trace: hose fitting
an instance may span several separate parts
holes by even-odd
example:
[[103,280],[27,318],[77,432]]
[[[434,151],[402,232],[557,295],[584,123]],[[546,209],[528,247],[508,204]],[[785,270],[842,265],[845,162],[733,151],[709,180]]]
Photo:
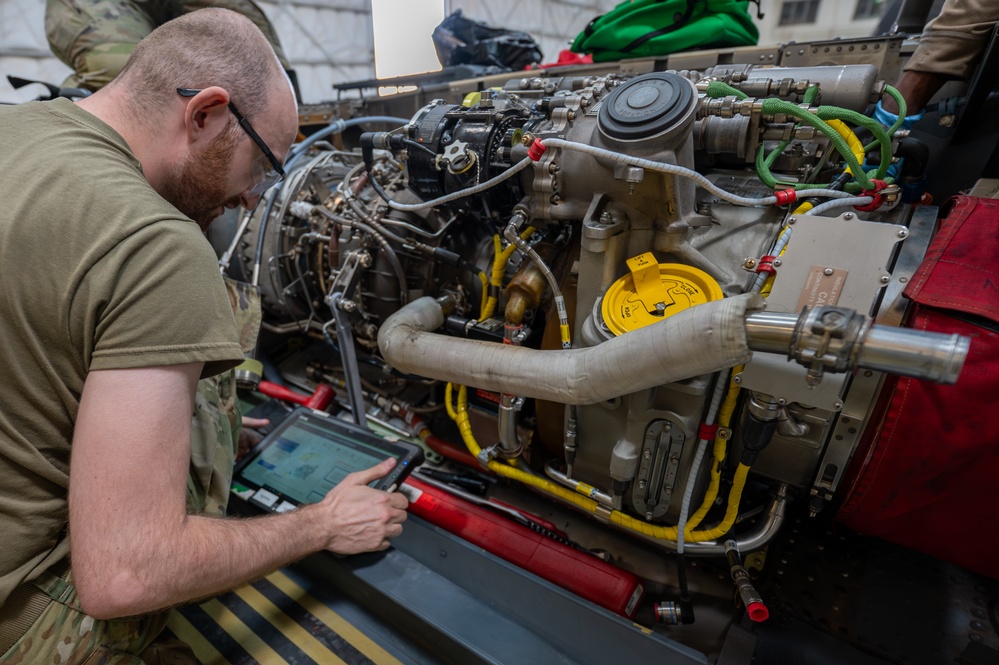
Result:
[[750,619],[755,622],[765,621],[769,616],[769,611],[753,584],[748,573],[742,564],[741,557],[734,541],[729,540],[725,542],[726,557],[730,567],[730,572],[733,580],[736,584],[736,588],[740,599]]

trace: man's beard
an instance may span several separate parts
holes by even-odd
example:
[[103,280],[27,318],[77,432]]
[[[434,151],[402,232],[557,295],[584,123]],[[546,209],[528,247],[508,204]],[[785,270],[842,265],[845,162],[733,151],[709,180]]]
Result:
[[229,190],[228,172],[240,138],[239,134],[232,131],[233,125],[213,140],[211,144],[197,154],[190,156],[180,168],[169,175],[160,190],[161,195],[181,212],[196,222],[205,231],[210,224],[220,214],[219,207],[234,207],[240,204],[239,196],[228,197]]

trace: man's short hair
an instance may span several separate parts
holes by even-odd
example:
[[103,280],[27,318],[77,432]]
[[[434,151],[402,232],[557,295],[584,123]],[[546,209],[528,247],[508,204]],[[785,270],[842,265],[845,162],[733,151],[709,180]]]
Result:
[[242,113],[249,118],[255,117],[265,108],[274,77],[282,75],[281,67],[270,44],[256,25],[241,14],[222,8],[204,8],[166,22],[154,30],[137,45],[126,65],[111,85],[123,87],[136,110],[146,112],[174,101],[177,88],[204,88],[217,85],[226,89]]

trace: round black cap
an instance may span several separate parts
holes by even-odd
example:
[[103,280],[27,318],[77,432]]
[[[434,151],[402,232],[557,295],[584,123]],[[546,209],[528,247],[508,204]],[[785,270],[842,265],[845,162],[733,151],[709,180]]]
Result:
[[618,87],[606,98],[600,108],[598,119],[600,128],[610,137],[626,140],[634,140],[653,136],[671,129],[688,111],[694,100],[693,86],[684,78],[675,72],[654,72],[637,77]]

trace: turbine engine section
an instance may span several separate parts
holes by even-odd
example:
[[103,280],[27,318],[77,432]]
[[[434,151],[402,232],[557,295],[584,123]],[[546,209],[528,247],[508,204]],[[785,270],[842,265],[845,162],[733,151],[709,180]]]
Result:
[[[388,154],[381,154],[368,169],[359,154],[323,149],[312,159],[300,159],[290,171],[283,187],[244,220],[245,230],[238,257],[243,274],[251,275],[261,290],[267,329],[286,331],[314,331],[329,335],[330,306],[331,296],[340,294],[337,309],[348,317],[355,340],[364,348],[373,350],[379,323],[409,301],[411,293],[436,292],[444,282],[462,290],[453,280],[460,279],[460,266],[469,267],[459,256],[468,252],[464,235],[448,233],[459,225],[452,211],[401,212],[378,205],[382,200],[376,188],[402,199],[418,200],[400,186],[401,168]],[[473,226],[470,237],[477,239],[481,235]]]
[[[509,168],[513,161],[513,151],[520,146],[521,129],[530,116],[530,110],[507,97],[493,102],[491,91],[483,91],[477,105],[472,108],[438,102],[426,106],[415,115],[407,129],[409,144],[407,167],[409,188],[424,200],[431,200],[488,180]],[[490,189],[478,197],[469,197],[455,204],[456,208],[488,217],[508,217],[513,205],[522,198],[518,187]]]
[[[420,109],[403,128],[361,134],[358,151],[344,153],[320,142],[298,152],[286,182],[250,217],[240,254],[244,274],[252,274],[263,292],[272,334],[308,330],[322,349],[309,355],[351,388],[351,408],[403,413],[449,413],[475,463],[669,549],[685,525],[688,554],[723,554],[719,539],[732,532],[741,551],[762,547],[774,535],[790,493],[810,494],[818,507],[834,494],[871,411],[881,370],[953,382],[967,350],[966,340],[911,331],[895,336],[904,306],[899,290],[885,287],[909,279],[930,239],[908,231],[915,208],[899,205],[899,190],[885,183],[893,138],[852,109],[820,104],[824,85],[855,108],[884,89],[868,69],[816,68],[783,71],[741,66],[705,73],[665,71],[634,76],[518,77],[467,100],[437,100]],[[863,126],[886,161],[865,171],[863,144],[846,122]],[[347,351],[356,347],[364,362],[363,373]],[[761,516],[744,524],[735,521],[745,513]]]

